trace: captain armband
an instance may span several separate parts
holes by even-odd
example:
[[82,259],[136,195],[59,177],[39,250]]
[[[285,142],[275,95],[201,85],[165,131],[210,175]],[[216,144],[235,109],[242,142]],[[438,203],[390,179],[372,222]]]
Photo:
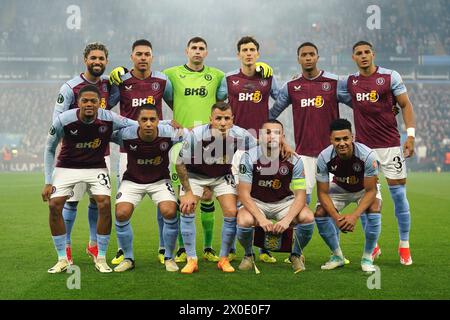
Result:
[[304,178],[300,178],[298,179],[293,179],[290,184],[291,191],[292,190],[305,190],[306,188],[306,180]]

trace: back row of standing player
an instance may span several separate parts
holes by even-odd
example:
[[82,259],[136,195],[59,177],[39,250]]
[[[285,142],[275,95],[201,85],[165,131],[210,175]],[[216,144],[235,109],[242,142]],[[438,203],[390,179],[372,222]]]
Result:
[[[203,65],[207,54],[207,44],[202,38],[194,38],[189,41],[186,50],[188,61],[186,65],[169,69],[161,73],[150,71],[153,57],[151,44],[144,40],[136,41],[133,45],[131,58],[135,67],[121,77],[119,86],[110,86],[107,76],[102,76],[107,62],[107,49],[100,44],[88,45],[85,52],[86,72],[68,82],[62,87],[55,110],[55,114],[69,108],[76,108],[77,90],[87,83],[95,83],[102,92],[101,107],[110,109],[120,100],[120,114],[135,119],[133,113],[137,106],[147,103],[155,104],[162,119],[162,98],[174,109],[174,120],[186,127],[208,122],[211,106],[215,101],[227,99],[233,108],[235,124],[244,128],[258,130],[268,118],[276,118],[288,105],[292,104],[296,150],[302,157],[307,181],[307,193],[310,197],[315,181],[315,170],[318,154],[329,145],[329,123],[339,117],[338,102],[353,106],[357,140],[376,150],[392,196],[398,221],[400,238],[399,250],[401,262],[406,265],[412,263],[409,246],[410,213],[405,191],[406,175],[404,156],[412,156],[414,148],[414,114],[404,85],[398,72],[374,66],[374,51],[371,44],[363,41],[354,45],[352,58],[358,66],[359,72],[343,79],[317,68],[319,56],[317,47],[311,43],[304,43],[297,48],[298,61],[301,66],[301,75],[285,84],[279,89],[273,77],[262,78],[256,71],[259,48],[258,42],[250,37],[244,37],[238,42],[237,49],[242,68],[224,75],[220,70]],[[391,109],[396,103],[400,106],[408,134],[402,153],[395,117]],[[87,249],[89,253],[95,247],[95,221],[90,219],[91,241]],[[182,87],[183,79],[191,74],[197,75],[196,81],[189,81],[190,87]],[[269,95],[277,101],[269,112]],[[199,97],[205,102],[198,105]],[[88,210],[93,211],[94,201]],[[195,104],[188,103],[191,97]]]

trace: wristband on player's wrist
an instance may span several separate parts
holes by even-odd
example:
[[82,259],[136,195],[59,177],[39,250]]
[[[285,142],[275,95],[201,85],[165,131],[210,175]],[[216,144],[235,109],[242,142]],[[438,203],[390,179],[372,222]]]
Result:
[[407,135],[408,137],[412,137],[415,138],[415,128],[411,127],[409,128],[407,128]]

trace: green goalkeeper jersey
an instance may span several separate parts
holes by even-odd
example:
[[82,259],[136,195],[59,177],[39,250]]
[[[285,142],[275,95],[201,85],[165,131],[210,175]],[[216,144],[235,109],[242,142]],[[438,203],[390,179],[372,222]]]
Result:
[[193,71],[185,65],[168,68],[162,72],[167,75],[173,86],[173,119],[182,126],[189,128],[198,125],[209,123],[209,119],[212,105],[218,100],[226,100],[227,93],[219,90],[221,82],[224,76],[224,72],[212,67],[206,66],[200,71]]

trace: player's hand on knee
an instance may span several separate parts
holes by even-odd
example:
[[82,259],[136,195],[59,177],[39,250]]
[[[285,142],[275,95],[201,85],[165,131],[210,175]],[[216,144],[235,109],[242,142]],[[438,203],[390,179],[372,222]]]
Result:
[[273,226],[274,226],[272,222],[266,218],[262,219],[264,220],[258,221],[259,226],[266,232],[273,232]]
[[185,195],[180,197],[180,211],[185,214],[187,214],[195,212],[196,205],[197,203],[197,197],[194,196],[192,192],[187,192]]
[[287,230],[290,224],[290,223],[286,221],[284,220],[285,219],[281,220],[276,223],[275,224],[273,228],[273,233],[277,234],[281,234],[282,233],[286,230]]
[[121,78],[121,76],[127,73],[128,71],[128,69],[124,67],[120,66],[115,68],[111,71],[111,72],[109,76],[109,81],[111,85],[119,85],[123,82]]
[[342,217],[338,220],[342,223],[341,224],[339,227],[341,231],[346,232],[353,232],[356,222],[353,215],[346,215]]
[[52,187],[54,187],[50,184],[46,184],[43,189],[41,195],[44,202],[49,201],[52,191]]
[[263,62],[256,62],[256,72],[261,75],[262,78],[269,78],[273,76],[273,70],[271,66]]

